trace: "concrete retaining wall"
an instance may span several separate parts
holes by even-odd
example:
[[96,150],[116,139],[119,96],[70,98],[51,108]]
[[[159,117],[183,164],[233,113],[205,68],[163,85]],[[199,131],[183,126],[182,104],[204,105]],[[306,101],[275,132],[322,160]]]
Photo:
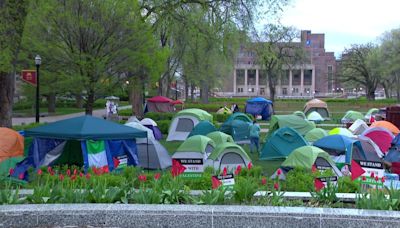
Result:
[[290,207],[231,206],[208,206],[186,205],[147,205],[99,204],[49,204],[47,205],[22,205],[0,206],[0,227],[126,227],[183,227],[187,228],[204,227],[305,227],[394,227],[400,227],[400,212],[380,211],[348,209],[314,208]]

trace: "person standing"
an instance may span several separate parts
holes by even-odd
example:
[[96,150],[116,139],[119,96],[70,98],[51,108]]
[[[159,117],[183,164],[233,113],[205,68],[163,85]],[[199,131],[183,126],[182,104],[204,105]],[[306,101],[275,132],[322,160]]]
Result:
[[253,153],[253,148],[255,148],[257,153],[259,152],[259,141],[260,127],[257,123],[255,119],[250,127],[250,152]]

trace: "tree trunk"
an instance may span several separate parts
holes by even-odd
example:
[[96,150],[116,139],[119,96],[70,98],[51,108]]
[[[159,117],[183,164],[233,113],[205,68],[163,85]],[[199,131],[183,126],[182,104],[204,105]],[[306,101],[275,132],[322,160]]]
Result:
[[371,101],[375,100],[375,90],[371,89],[367,89],[367,94],[366,92],[367,100]]
[[143,86],[137,78],[135,78],[133,85],[131,88],[130,95],[129,94],[130,101],[132,105],[132,115],[137,116],[135,117],[141,118],[144,116],[143,103]]
[[86,115],[92,115],[93,111],[93,107],[95,99],[94,100],[95,95],[93,90],[91,88],[88,92],[88,97],[86,103],[85,111]]
[[383,88],[385,93],[385,95],[387,99],[391,98],[390,91],[388,84],[384,83],[382,83]]
[[186,96],[184,96],[186,101],[187,100],[188,100],[189,85],[188,80],[186,79],[184,79],[185,87],[185,93],[184,91],[185,95]]
[[400,77],[397,73],[395,74],[396,78],[396,93],[397,101],[400,101]]
[[55,113],[56,111],[56,95],[55,93],[51,93],[47,96],[48,106],[48,113]]
[[270,99],[273,103],[275,101],[275,97],[276,91],[275,85],[272,78],[272,74],[270,71],[267,76],[268,78],[268,83],[270,94]]
[[11,128],[12,126],[12,112],[13,100],[15,84],[14,77],[12,74],[8,74],[4,72],[0,72],[0,127],[6,127]]
[[162,76],[158,81],[158,94],[159,96],[163,96],[163,81]]
[[83,98],[81,94],[76,94],[75,97],[76,102],[75,105],[76,108],[83,108]]
[[200,93],[202,103],[206,103],[205,104],[209,103],[209,93],[208,82],[203,80],[201,82],[201,95]]
[[194,83],[191,83],[191,89],[190,87],[191,93],[191,97],[190,95],[191,101],[192,103],[194,100],[194,91],[195,87]]

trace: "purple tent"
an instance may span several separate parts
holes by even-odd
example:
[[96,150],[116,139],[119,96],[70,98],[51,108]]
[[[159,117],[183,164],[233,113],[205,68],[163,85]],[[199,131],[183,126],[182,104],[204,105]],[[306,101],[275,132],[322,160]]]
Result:
[[146,127],[152,130],[153,132],[153,134],[156,140],[158,140],[162,139],[162,134],[160,130],[157,126],[149,125],[143,125]]

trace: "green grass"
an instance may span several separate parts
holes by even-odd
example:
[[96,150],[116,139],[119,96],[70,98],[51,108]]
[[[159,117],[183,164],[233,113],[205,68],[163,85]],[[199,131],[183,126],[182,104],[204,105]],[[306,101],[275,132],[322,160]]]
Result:
[[[40,113],[42,114],[46,113],[46,115],[63,115],[75,113],[84,112],[85,110],[86,109],[82,109],[70,107],[59,107],[61,108],[56,108],[56,112],[54,113],[48,113],[48,109],[46,108],[40,108]],[[14,116],[19,117],[25,117],[34,116],[35,114],[35,110],[31,109],[20,109],[22,110],[18,110],[14,111]]]

